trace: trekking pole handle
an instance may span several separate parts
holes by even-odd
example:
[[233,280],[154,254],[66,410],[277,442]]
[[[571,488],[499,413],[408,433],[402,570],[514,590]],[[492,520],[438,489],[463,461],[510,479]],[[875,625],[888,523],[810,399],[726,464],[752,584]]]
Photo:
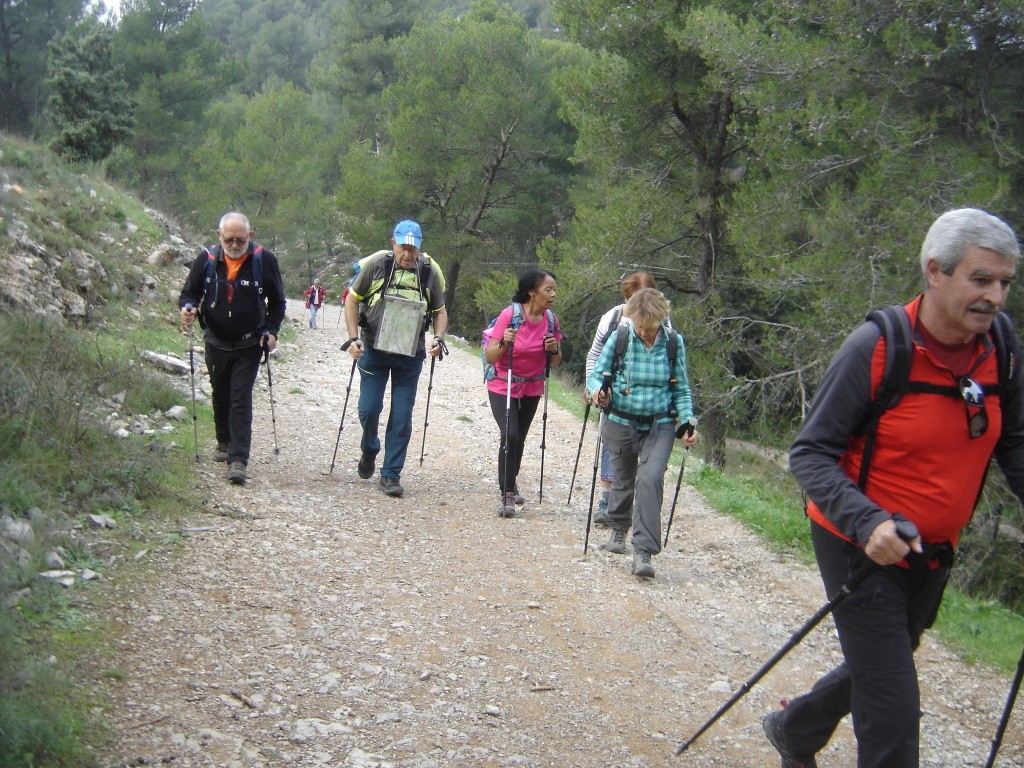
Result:
[[896,530],[901,539],[908,542],[920,536],[919,532],[915,524],[897,512],[892,514],[892,518],[896,526]]
[[[604,413],[609,411],[611,404],[612,375],[610,371],[606,371],[602,373],[602,383],[595,393],[594,404],[598,406]],[[602,393],[608,397],[608,402],[602,406],[600,400],[600,396]]]
[[[849,579],[840,589],[841,593],[850,593],[873,571],[880,566],[865,555],[864,560],[857,568]],[[898,512],[892,514],[892,519],[896,526],[896,531],[900,538],[908,542],[920,536],[915,524]],[[912,551],[908,554],[908,558],[916,554]]]
[[694,433],[696,429],[698,422],[697,418],[695,416],[691,416],[688,420],[680,425],[677,429],[675,435],[676,439],[681,439]]

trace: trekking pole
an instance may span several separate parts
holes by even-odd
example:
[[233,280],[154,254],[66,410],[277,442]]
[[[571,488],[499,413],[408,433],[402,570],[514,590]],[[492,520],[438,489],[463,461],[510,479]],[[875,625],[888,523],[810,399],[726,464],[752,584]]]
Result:
[[[601,452],[602,441],[601,430],[601,417],[599,417],[598,438],[596,443],[587,519],[583,553],[587,553],[592,520],[592,516],[596,486]],[[612,377],[611,372],[603,372],[603,380],[600,391],[607,392],[611,389]]]
[[571,505],[571,499],[578,468],[590,411],[592,403],[588,398],[586,403],[581,433],[579,441],[577,454],[575,462],[567,501],[567,505]]
[[276,414],[273,393],[271,368],[269,360],[270,351],[268,346],[264,346],[264,360],[266,367],[268,382],[268,392],[270,401],[272,417],[272,422],[274,438],[274,451],[275,455],[280,455],[276,424]]
[[[678,747],[675,754],[680,755],[685,751],[707,730],[738,701],[793,648],[828,614],[843,600],[853,592],[878,566],[871,560],[865,557],[864,561],[835,595],[822,606],[751,678],[744,682],[733,696],[687,741]],[[893,517],[899,536],[907,542],[919,536],[915,524],[895,513]]]
[[[333,473],[345,417],[346,412],[355,372],[357,365],[357,360],[353,359],[352,365],[340,422],[338,434],[330,468],[328,475]],[[352,342],[347,342],[342,346],[342,350],[347,351],[347,347]]]
[[542,434],[541,449],[540,482],[538,500],[538,504],[542,504],[543,500],[544,474],[544,465],[546,442],[546,427],[548,415],[548,406],[549,380],[551,364],[550,365],[551,355],[546,353],[546,358],[544,386],[544,402],[542,416]]
[[[509,445],[509,435],[511,416],[511,397],[513,378],[512,368],[513,362],[513,352],[514,342],[508,345],[508,365],[507,384],[506,407],[505,451],[504,460],[505,471],[504,475],[505,481],[505,486],[508,486],[509,470],[509,456],[510,452]],[[502,496],[502,504],[504,504],[506,488],[504,486],[501,490]]]
[[[664,538],[663,547],[667,547],[671,527],[678,497],[681,485],[689,447],[684,445],[684,453],[681,462],[678,476]],[[697,421],[696,417],[691,416],[686,423],[680,425],[676,432],[676,438],[681,439],[685,436],[693,434],[697,425]]]
[[1005,706],[993,740],[991,750],[985,768],[992,768],[1012,711],[1018,693],[1024,676],[1024,650],[1021,655]]
[[[424,459],[425,442],[428,425],[428,420],[430,401],[435,363],[438,356],[431,356],[430,370],[428,382],[428,391],[425,410],[422,441],[421,446],[421,453],[419,461],[421,467]],[[437,339],[441,350],[440,356],[442,360],[444,355],[449,352],[442,339]]]
[[[188,323],[189,350],[191,391],[192,413],[194,440],[194,452],[196,462],[200,461],[198,445],[197,411],[195,377],[194,346],[193,323]],[[194,307],[190,304],[186,304],[184,309],[191,311]]]
[[599,431],[595,449],[592,480],[585,533],[584,546],[583,551],[586,555],[588,548],[589,536],[592,523],[592,516],[597,478],[602,444],[602,439]]

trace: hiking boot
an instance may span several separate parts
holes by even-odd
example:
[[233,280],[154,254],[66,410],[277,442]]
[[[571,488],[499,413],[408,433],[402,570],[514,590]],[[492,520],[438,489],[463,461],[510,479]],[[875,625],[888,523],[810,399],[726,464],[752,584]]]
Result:
[[613,528],[609,540],[604,544],[600,547],[612,553],[621,554],[626,554],[626,542],[625,544],[627,529]]
[[224,443],[218,443],[213,454],[213,458],[215,462],[227,462],[229,458],[229,445]]
[[375,468],[375,455],[367,452],[363,452],[357,466],[358,476],[363,479],[368,479],[374,474]]
[[780,754],[782,768],[817,768],[815,759],[813,755],[809,758],[800,758],[793,754],[786,744],[778,720],[781,711],[775,711],[763,716],[762,725],[766,736],[769,742]]
[[514,500],[514,505],[523,505],[525,502],[525,497],[521,493],[518,485],[515,485],[513,490]]
[[234,484],[242,485],[246,483],[247,479],[247,465],[243,462],[231,462],[228,467],[227,474],[227,479]]
[[497,513],[499,517],[510,518],[515,517],[517,512],[515,504],[515,491],[504,492],[502,500],[498,508]]
[[638,577],[645,578],[654,578],[655,572],[651,560],[651,553],[643,550],[637,550],[634,554],[632,569],[632,574]]
[[387,495],[393,497],[400,497],[404,495],[404,490],[397,479],[385,476],[381,476],[379,483],[381,490]]
[[598,509],[594,517],[593,522],[595,526],[607,528],[612,527],[611,519],[607,512],[608,506],[608,498],[601,498],[598,505]]

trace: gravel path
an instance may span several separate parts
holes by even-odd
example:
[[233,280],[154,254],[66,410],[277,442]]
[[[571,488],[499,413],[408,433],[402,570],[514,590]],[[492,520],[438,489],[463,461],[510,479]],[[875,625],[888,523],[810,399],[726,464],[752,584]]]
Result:
[[[654,559],[657,578],[643,582],[630,575],[631,558],[597,549],[608,534],[595,530],[586,556],[582,550],[594,442],[589,427],[571,507],[565,503],[581,428],[577,418],[549,404],[543,504],[538,504],[541,419],[534,422],[520,483],[528,499],[524,516],[498,519],[495,468],[498,434],[486,402],[478,356],[456,350],[435,368],[425,460],[419,465],[429,362],[421,381],[402,499],[386,498],[373,480],[358,479],[357,375],[333,473],[328,474],[351,364],[338,348],[345,335],[333,308],[318,332],[304,325],[301,302],[291,302],[296,332],[272,363],[279,455],[275,455],[265,376],[261,375],[249,485],[230,486],[208,455],[197,472],[210,497],[206,513],[183,522],[186,546],[175,553],[156,545],[148,556],[157,578],[116,585],[117,619],[124,627],[117,665],[127,671],[110,717],[117,745],[103,765],[242,766],[580,766],[774,766],[779,763],[761,733],[760,715],[804,690],[839,657],[829,621],[824,622],[679,759],[675,752],[825,601],[815,569],[778,560],[738,523],[716,514],[684,483],[668,548]],[[1009,687],[1009,678],[969,666],[927,638],[919,654],[924,706],[922,766],[983,766]],[[817,763],[824,768],[856,765],[851,726],[846,721]],[[1024,765],[1021,717],[1015,714],[996,765]],[[669,470],[666,498],[671,501],[676,472]]]

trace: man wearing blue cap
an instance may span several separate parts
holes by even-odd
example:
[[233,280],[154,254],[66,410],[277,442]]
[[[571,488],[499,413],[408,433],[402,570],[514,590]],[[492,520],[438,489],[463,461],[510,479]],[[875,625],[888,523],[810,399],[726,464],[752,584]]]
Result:
[[[448,320],[445,305],[445,283],[440,267],[425,253],[421,253],[422,231],[416,221],[404,220],[395,225],[391,241],[392,249],[379,251],[367,258],[349,290],[355,301],[346,300],[344,312],[349,339],[342,347],[357,361],[360,374],[359,417],[362,429],[361,454],[357,467],[359,477],[366,479],[372,477],[381,445],[378,432],[388,378],[392,385],[390,410],[384,443],[384,457],[380,472],[380,488],[388,496],[399,497],[405,492],[399,482],[412,432],[412,416],[418,382],[426,355],[440,356],[444,348],[442,341]],[[429,345],[425,344],[424,333],[431,324],[434,336]]]

